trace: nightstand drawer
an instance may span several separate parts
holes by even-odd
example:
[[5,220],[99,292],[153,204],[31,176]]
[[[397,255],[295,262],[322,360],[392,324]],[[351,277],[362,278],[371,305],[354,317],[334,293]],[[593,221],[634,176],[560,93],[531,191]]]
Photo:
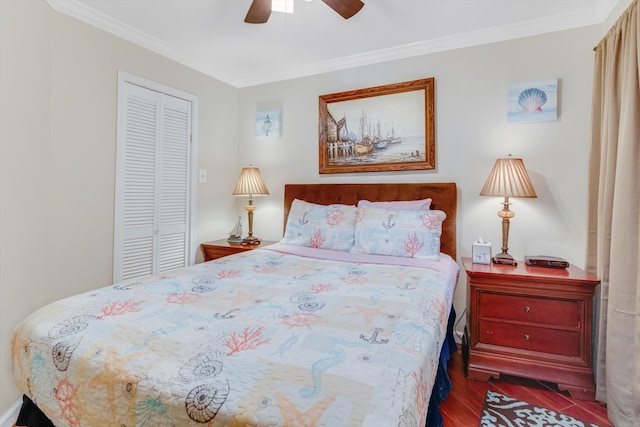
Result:
[[580,327],[580,313],[578,301],[572,300],[552,299],[483,292],[479,294],[479,317],[509,320],[555,326],[572,327],[576,328]]
[[208,261],[218,259],[227,256],[259,248],[277,243],[276,241],[262,241],[258,244],[240,244],[242,243],[229,242],[225,239],[221,239],[214,241],[206,242],[201,244],[204,257],[204,261]]
[[579,331],[556,330],[540,327],[529,326],[498,322],[486,320],[479,320],[479,334],[478,341],[482,343],[506,347],[572,357],[580,357],[580,335]]
[[211,260],[216,259],[237,253],[244,252],[245,249],[233,247],[227,247],[205,246],[203,244],[203,250],[205,254],[205,260]]

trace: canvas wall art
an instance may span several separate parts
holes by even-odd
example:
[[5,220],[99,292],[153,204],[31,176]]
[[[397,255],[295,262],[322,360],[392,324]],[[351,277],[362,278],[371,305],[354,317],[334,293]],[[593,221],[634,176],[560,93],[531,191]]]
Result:
[[281,110],[277,109],[272,109],[274,110],[260,111],[256,113],[255,134],[256,141],[260,141],[277,140],[281,138]]
[[537,122],[557,120],[558,114],[558,78],[550,78],[546,79],[509,84],[508,91],[508,111],[507,115],[509,123]]

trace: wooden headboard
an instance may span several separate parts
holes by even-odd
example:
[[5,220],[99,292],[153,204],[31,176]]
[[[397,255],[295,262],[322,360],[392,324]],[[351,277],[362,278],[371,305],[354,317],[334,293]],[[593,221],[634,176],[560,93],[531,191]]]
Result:
[[338,203],[355,205],[360,200],[378,201],[415,200],[427,198],[432,198],[432,209],[444,211],[447,215],[442,227],[441,252],[446,253],[456,260],[456,224],[457,202],[457,188],[455,183],[386,183],[382,184],[285,184],[284,200],[284,226],[285,229],[290,208],[294,198],[312,203],[325,205]]

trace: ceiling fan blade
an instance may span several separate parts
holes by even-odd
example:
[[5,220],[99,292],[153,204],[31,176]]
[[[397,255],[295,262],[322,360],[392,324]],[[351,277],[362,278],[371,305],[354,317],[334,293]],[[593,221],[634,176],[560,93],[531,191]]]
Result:
[[364,4],[361,0],[321,0],[339,14],[345,19],[348,19],[360,11]]
[[245,23],[258,24],[267,22],[271,12],[272,0],[253,0],[248,11],[244,21]]

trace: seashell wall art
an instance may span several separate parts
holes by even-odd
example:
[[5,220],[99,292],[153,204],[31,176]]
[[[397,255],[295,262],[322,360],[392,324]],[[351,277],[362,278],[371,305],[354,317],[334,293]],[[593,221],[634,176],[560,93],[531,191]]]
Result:
[[508,97],[507,102],[508,112],[507,114],[508,122],[514,123],[523,122],[529,122],[552,121],[557,120],[558,102],[558,78],[549,78],[545,79],[510,84],[508,90]]

